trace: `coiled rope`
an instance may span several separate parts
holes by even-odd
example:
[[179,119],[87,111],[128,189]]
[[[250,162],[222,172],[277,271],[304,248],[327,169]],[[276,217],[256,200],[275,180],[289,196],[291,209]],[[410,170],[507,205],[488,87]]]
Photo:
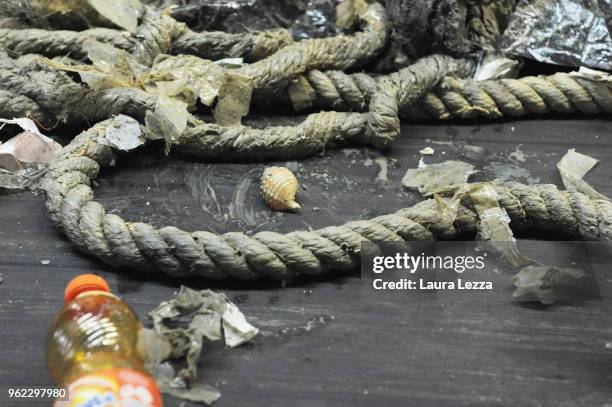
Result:
[[[123,221],[121,217],[106,212],[102,205],[95,201],[91,185],[101,168],[114,163],[116,156],[112,148],[101,142],[108,127],[118,125],[115,118],[99,123],[78,136],[66,147],[52,164],[41,185],[46,194],[46,205],[53,220],[79,249],[113,266],[124,266],[146,271],[159,271],[174,277],[197,275],[215,279],[231,277],[242,279],[253,279],[266,276],[286,282],[300,273],[313,275],[335,270],[348,270],[358,265],[361,242],[428,240],[455,238],[463,233],[474,234],[479,219],[469,202],[462,200],[455,217],[450,219],[441,208],[438,200],[427,200],[389,215],[380,216],[370,220],[349,222],[341,226],[333,226],[310,232],[298,231],[287,234],[261,232],[251,236],[235,232],[219,235],[204,231],[186,232],[174,227],[155,228],[145,223]],[[596,200],[575,191],[560,191],[553,185],[528,186],[516,183],[507,183],[495,187],[500,206],[509,214],[512,227],[517,229],[535,227],[588,240],[612,240],[612,202],[605,200]]]

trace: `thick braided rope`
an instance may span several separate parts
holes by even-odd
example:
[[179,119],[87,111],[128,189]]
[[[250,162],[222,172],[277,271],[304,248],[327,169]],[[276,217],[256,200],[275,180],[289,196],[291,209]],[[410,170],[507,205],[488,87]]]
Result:
[[227,58],[244,58],[246,62],[253,62],[269,56],[286,46],[294,42],[290,32],[284,29],[236,34],[221,32],[195,32],[188,30],[173,42],[171,49],[172,55],[185,54],[195,55],[205,59],[216,60]]
[[0,55],[0,101],[2,105],[0,111],[5,112],[2,117],[19,117],[28,115],[43,125],[52,125],[59,122],[75,125],[83,123],[94,123],[117,114],[127,114],[143,122],[146,111],[154,109],[155,103],[154,97],[138,89],[117,88],[101,90],[90,90],[74,81],[67,75],[35,60],[20,59],[16,61],[5,55]]
[[374,146],[383,149],[389,147],[400,135],[400,120],[399,116],[400,106],[405,106],[413,103],[430,90],[444,77],[450,73],[457,72],[463,73],[471,68],[467,61],[457,60],[450,57],[441,55],[433,55],[421,59],[415,63],[397,72],[381,78],[378,82],[376,91],[371,96],[369,106],[369,126],[372,136]]
[[216,60],[226,58],[243,58],[247,61],[256,61],[266,57],[293,42],[290,32],[284,29],[236,34],[221,32],[193,32],[184,25],[165,15],[145,19],[134,36],[119,30],[104,28],[95,28],[83,31],[55,30],[48,30],[32,28],[20,29],[0,29],[0,44],[6,49],[17,54],[38,54],[50,57],[69,55],[78,59],[86,57],[87,53],[82,46],[87,40],[95,40],[112,45],[119,49],[133,51],[141,63],[150,66],[158,55],[164,53],[195,55],[205,59]]
[[131,49],[134,45],[134,39],[128,33],[117,30],[104,28],[95,28],[83,31],[78,31],[56,30],[54,31],[30,28],[28,29],[0,29],[0,46],[10,51],[20,55],[27,54],[39,54],[51,57],[69,55],[75,58],[81,58],[86,57],[86,53],[83,48],[83,44],[89,40],[94,40],[110,44],[117,48],[127,50]]
[[582,112],[587,114],[612,113],[612,82],[599,81],[566,73],[557,73],[549,76],[525,77],[518,79],[505,79],[485,81],[461,80],[446,78],[436,91],[427,95],[418,103],[406,110],[403,115],[414,118],[429,118],[438,119],[483,117],[494,118],[505,116],[521,116],[529,114],[543,114],[551,112],[566,113]]
[[[0,89],[14,94],[18,94],[33,101],[43,110],[53,115],[55,119],[67,123],[72,115],[72,108],[77,106],[85,94],[85,89],[79,84],[71,80],[69,76],[62,72],[55,71],[36,63],[24,63],[10,58],[5,54],[0,56]],[[3,109],[17,111],[20,107],[18,101],[10,101],[11,107],[5,106]],[[45,115],[33,117],[42,123],[45,119]],[[27,109],[22,115],[27,114]]]
[[[7,117],[19,117],[30,113],[31,117],[42,123],[54,124],[57,120],[74,125],[97,122],[118,114],[127,114],[144,124],[146,114],[154,110],[156,102],[155,96],[138,89],[130,88],[116,88],[100,90],[91,90],[71,80],[65,73],[54,70],[33,60],[28,62],[0,57],[0,89],[7,98],[2,110],[10,113]],[[301,125],[270,127],[259,129],[244,126],[224,127],[191,117],[188,128],[181,134],[174,147],[186,153],[207,158],[221,157],[228,159],[250,158],[254,159],[273,158],[298,158],[318,153],[335,144],[353,143],[363,145],[369,144],[365,114],[323,112],[308,116]],[[9,96],[17,93],[23,96],[13,99]]]
[[363,64],[375,56],[386,45],[389,24],[384,6],[376,2],[369,4],[367,11],[359,17],[362,24],[362,31],[358,32],[351,36],[340,36],[325,38],[304,40],[285,47],[267,58],[239,69],[239,73],[251,78],[255,91],[269,92],[284,88],[289,80],[312,69],[334,69],[343,70]]
[[242,126],[225,127],[193,119],[188,127],[179,137],[174,148],[184,153],[204,158],[242,159],[247,158],[258,160],[268,158],[286,159],[306,157],[324,151],[326,147],[349,144],[367,145],[370,141],[367,129],[367,115],[358,113],[321,112],[307,116],[303,122],[294,126],[271,126],[261,129]]
[[0,118],[29,117],[34,119],[45,127],[50,127],[54,125],[56,121],[55,116],[44,109],[33,100],[27,97],[10,91],[0,90]]
[[[506,79],[482,81],[464,80],[448,76],[443,79],[438,86],[413,103],[399,106],[400,117],[413,120],[424,119],[444,120],[454,118],[461,118],[519,116],[552,112],[567,113],[612,113],[612,87],[609,82],[603,82],[566,73],[557,73],[549,76],[533,76],[516,79]],[[301,108],[329,108],[342,111],[350,110],[363,111],[367,108],[370,99],[376,90],[378,79],[363,73],[349,74],[338,71],[323,72],[315,70],[306,74],[293,85],[288,86],[288,93],[299,91],[298,95],[301,99],[292,101],[297,110]]]
[[[149,271],[157,270],[174,277],[197,275],[215,279],[230,277],[242,279],[253,279],[266,276],[285,281],[299,274],[315,275],[333,270],[348,270],[358,265],[361,242],[448,239],[454,238],[463,233],[475,233],[478,218],[468,203],[459,204],[456,219],[448,219],[439,209],[437,200],[426,200],[412,207],[366,221],[354,221],[341,226],[325,228],[311,232],[298,231],[287,234],[261,232],[251,236],[236,232],[219,235],[204,231],[186,232],[174,227],[155,228],[145,223],[126,222],[117,215],[107,213],[103,207],[94,200],[91,184],[101,168],[115,162],[115,155],[111,148],[97,142],[98,137],[102,137],[107,126],[113,126],[113,119],[100,123],[75,138],[54,161],[41,185],[46,194],[46,204],[51,217],[74,244],[82,251],[98,258],[110,265],[127,267]],[[562,191],[551,185],[528,186],[516,183],[496,186],[500,206],[507,211],[515,228],[537,227],[585,239],[612,240],[612,203],[604,200],[595,200],[578,192]]]

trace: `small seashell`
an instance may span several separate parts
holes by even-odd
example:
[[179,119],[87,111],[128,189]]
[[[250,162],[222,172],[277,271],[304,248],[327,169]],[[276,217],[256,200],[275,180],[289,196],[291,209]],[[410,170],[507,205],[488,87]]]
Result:
[[261,183],[261,192],[266,205],[275,210],[299,209],[300,205],[295,201],[295,197],[298,187],[298,182],[294,174],[288,169],[284,167],[267,167],[263,173]]

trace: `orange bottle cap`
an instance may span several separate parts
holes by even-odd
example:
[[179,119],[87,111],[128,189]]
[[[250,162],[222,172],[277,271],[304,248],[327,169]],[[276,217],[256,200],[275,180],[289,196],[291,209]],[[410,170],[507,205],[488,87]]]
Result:
[[82,293],[89,291],[101,291],[110,292],[110,288],[107,282],[101,277],[91,274],[82,274],[71,280],[66,287],[65,292],[65,302],[68,303]]

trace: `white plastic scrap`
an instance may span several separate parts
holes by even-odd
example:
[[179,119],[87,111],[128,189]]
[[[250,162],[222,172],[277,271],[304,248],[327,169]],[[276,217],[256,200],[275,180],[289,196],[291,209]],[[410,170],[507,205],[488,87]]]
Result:
[[598,162],[598,160],[592,157],[576,152],[575,149],[569,149],[562,159],[557,163],[557,167],[560,173],[565,188],[569,190],[575,190],[596,199],[610,200],[609,199],[597,191],[582,179]]
[[143,132],[138,121],[128,116],[122,115],[118,115],[113,125],[106,128],[104,136],[97,139],[98,143],[109,146],[118,150],[129,151],[134,149],[142,145],[146,142]]
[[433,155],[435,151],[434,149],[430,147],[427,147],[422,149],[418,152],[422,155],[426,155],[429,156]]
[[0,188],[12,190],[23,190],[30,186],[43,175],[44,169],[58,154],[62,146],[40,132],[34,121],[27,118],[16,118],[14,119],[0,119],[0,130],[7,124],[12,124],[21,127],[24,131],[0,146]]
[[470,175],[475,172],[473,165],[464,162],[453,160],[446,161],[441,163],[425,165],[421,157],[418,168],[414,169],[409,169],[406,173],[402,181],[403,186],[410,189],[416,189],[425,196],[431,195],[442,189],[446,189],[454,185],[462,185],[466,183]]

